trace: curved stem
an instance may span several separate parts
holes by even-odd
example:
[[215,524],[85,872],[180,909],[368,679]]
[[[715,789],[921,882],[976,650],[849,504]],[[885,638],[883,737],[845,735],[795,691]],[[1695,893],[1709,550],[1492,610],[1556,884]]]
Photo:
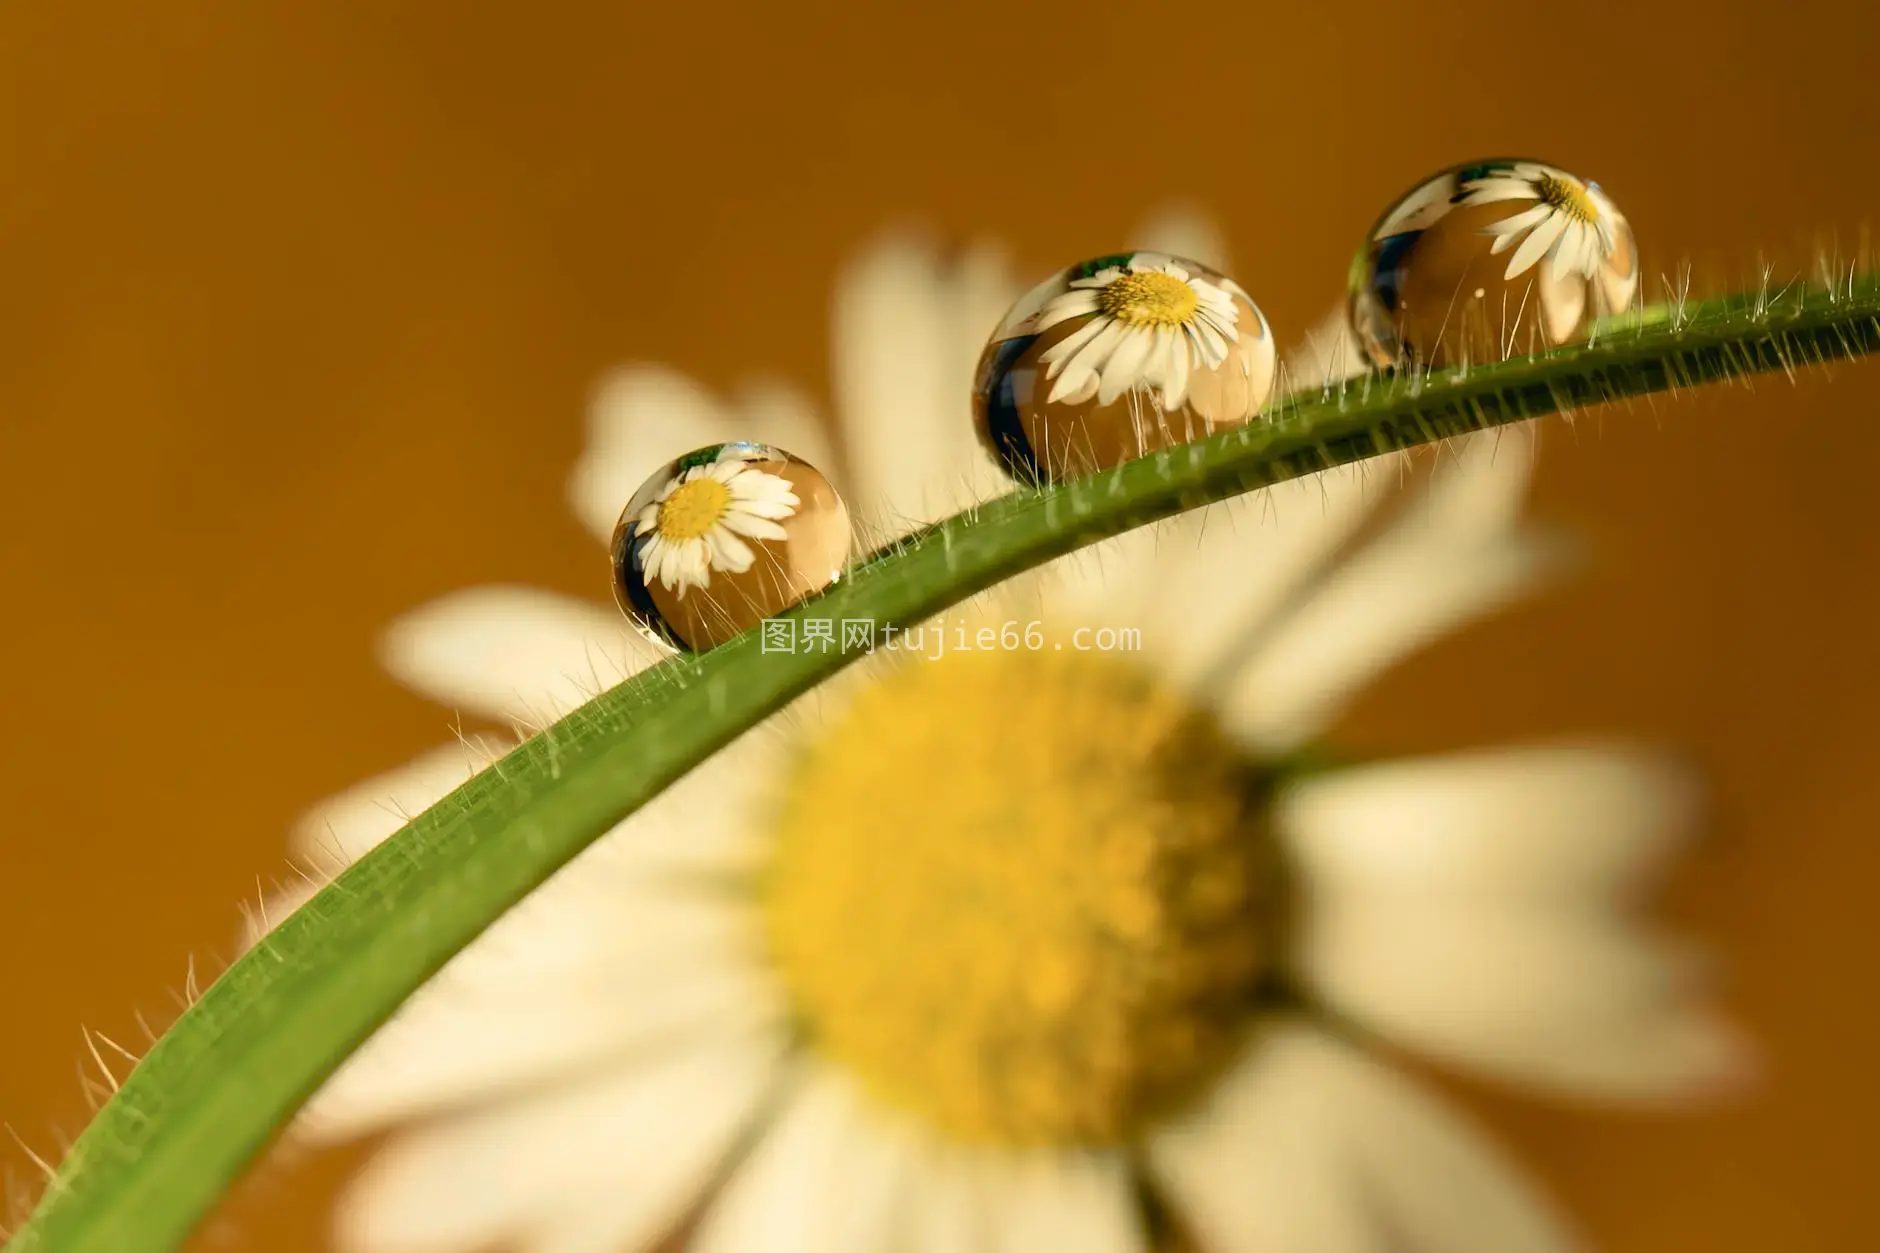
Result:
[[[79,1139],[6,1253],[154,1253],[175,1248],[303,1101],[428,976],[548,876],[710,754],[855,658],[838,653],[764,652],[753,633],[702,656],[673,659],[591,701],[472,779],[356,864],[233,965],[155,1045]],[[930,527],[872,558],[815,603],[815,616],[915,624],[1008,577],[1106,537],[1224,498],[1375,455],[1577,407],[1880,351],[1880,284],[1871,274],[1836,286],[1725,298],[1678,310],[1654,309],[1592,343],[1466,371],[1411,377],[1374,376],[1284,403],[1261,422],[1078,481],[1014,493]]]

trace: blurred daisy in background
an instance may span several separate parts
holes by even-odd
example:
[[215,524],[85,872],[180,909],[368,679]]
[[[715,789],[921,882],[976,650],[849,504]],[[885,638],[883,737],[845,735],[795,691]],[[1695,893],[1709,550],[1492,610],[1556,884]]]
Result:
[[[1520,523],[1531,452],[1521,432],[1466,440],[1433,474],[1335,472],[1131,535],[997,590],[947,623],[1034,623],[1062,644],[1081,626],[1141,629],[1142,651],[954,651],[940,660],[876,655],[728,749],[584,854],[450,963],[314,1098],[297,1130],[319,1140],[392,1133],[342,1201],[341,1246],[364,1253],[609,1253],[649,1247],[683,1228],[705,1253],[1147,1251],[1183,1238],[1207,1253],[1514,1253],[1570,1247],[1566,1227],[1479,1132],[1368,1048],[1372,1040],[1539,1091],[1595,1099],[1696,1097],[1742,1075],[1745,1050],[1707,1008],[1687,957],[1623,908],[1690,824],[1688,782],[1659,759],[1614,747],[1552,745],[1328,768],[1315,746],[1357,687],[1412,650],[1528,589],[1555,567],[1556,547]],[[876,245],[840,280],[834,326],[838,441],[794,391],[758,387],[729,405],[665,369],[630,369],[602,390],[571,492],[576,513],[601,542],[645,474],[677,452],[723,440],[761,440],[831,469],[879,540],[1003,488],[974,441],[967,397],[972,362],[1015,291],[989,255],[948,258],[898,236]],[[482,588],[443,598],[392,628],[386,664],[416,691],[482,717],[537,724],[657,658],[609,608],[538,591]],[[488,760],[454,744],[332,800],[307,817],[294,848],[318,875],[337,872]],[[1221,247],[1178,216],[1147,232],[1142,245],[1214,263]]]

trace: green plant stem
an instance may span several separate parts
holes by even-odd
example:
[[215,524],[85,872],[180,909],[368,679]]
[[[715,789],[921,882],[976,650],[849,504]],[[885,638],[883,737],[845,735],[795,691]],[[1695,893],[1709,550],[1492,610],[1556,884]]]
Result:
[[[704,656],[674,659],[598,697],[503,757],[361,860],[236,963],[159,1040],[79,1138],[6,1253],[154,1253],[175,1248],[320,1083],[433,972],[550,874],[719,748],[855,658],[834,653],[764,652],[750,633]],[[1870,274],[1837,286],[1738,296],[1674,310],[1658,309],[1596,342],[1462,372],[1406,378],[1369,377],[1281,404],[1267,420],[1077,482],[1014,493],[928,528],[863,564],[815,604],[814,615],[903,625],[917,623],[1006,578],[1102,538],[1253,489],[1372,456],[1546,414],[1760,372],[1785,371],[1880,350],[1880,284]]]

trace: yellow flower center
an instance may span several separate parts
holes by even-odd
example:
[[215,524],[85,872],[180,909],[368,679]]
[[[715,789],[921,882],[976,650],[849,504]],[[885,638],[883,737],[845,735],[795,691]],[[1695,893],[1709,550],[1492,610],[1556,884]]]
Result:
[[704,474],[682,485],[663,501],[659,508],[657,530],[665,538],[676,541],[691,540],[704,535],[723,518],[728,509],[731,498],[730,490],[722,481]]
[[1170,274],[1158,271],[1126,272],[1100,290],[1098,307],[1105,314],[1133,325],[1173,327],[1185,324],[1198,308],[1198,295],[1190,284]]
[[1584,223],[1592,223],[1598,220],[1598,210],[1586,188],[1575,180],[1549,174],[1541,176],[1535,186],[1541,202],[1556,210]]
[[1109,1145],[1127,1140],[1215,1075],[1244,1027],[1270,958],[1280,895],[1272,848],[1259,821],[1258,777],[1209,714],[1112,654],[968,652],[910,661],[860,692],[853,706],[808,749],[787,786],[763,904],[772,954],[809,1041],[879,1094],[960,1138],[1002,1144]]

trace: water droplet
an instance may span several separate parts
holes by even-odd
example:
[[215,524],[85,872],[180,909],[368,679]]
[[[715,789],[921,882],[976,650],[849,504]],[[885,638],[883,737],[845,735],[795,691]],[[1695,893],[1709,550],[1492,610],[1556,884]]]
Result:
[[849,554],[851,532],[846,508],[827,477],[805,461],[770,445],[742,442],[706,446],[663,466],[645,482],[622,512],[612,540],[615,598],[630,618],[658,639],[689,652],[711,648],[837,581]]
[[1351,295],[1352,325],[1371,359],[1380,367],[1409,363],[1437,365],[1495,361],[1568,342],[1592,319],[1626,311],[1636,299],[1639,275],[1635,240],[1627,220],[1599,185],[1548,165],[1526,159],[1500,159],[1459,166],[1427,180],[1398,200],[1380,219],[1353,265]]
[[1245,291],[1231,279],[1194,261],[1149,251],[1102,256],[1070,267],[1031,290],[1014,305],[988,343],[975,374],[974,409],[980,438],[1015,479],[1047,481],[1082,476],[1247,422],[1272,392],[1276,355],[1269,325]]

